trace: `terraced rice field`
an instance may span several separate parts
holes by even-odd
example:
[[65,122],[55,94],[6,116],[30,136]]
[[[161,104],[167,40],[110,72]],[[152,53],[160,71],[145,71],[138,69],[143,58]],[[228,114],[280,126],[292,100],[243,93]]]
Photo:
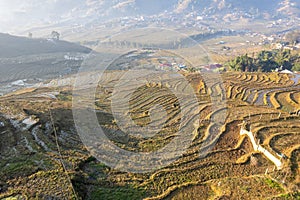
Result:
[[[299,141],[300,133],[299,116],[297,112],[300,108],[300,89],[290,75],[274,73],[226,73],[219,77],[215,74],[182,73],[192,89],[180,78],[174,78],[173,71],[149,76],[143,84],[139,85],[122,78],[122,83],[132,85],[133,91],[128,85],[115,89],[124,71],[111,71],[106,73],[97,87],[94,104],[98,121],[113,144],[127,151],[136,152],[152,152],[160,149],[172,142],[179,135],[191,139],[184,139],[183,142],[190,142],[187,149],[173,162],[161,168],[144,173],[125,172],[111,168],[91,157],[79,140],[71,112],[71,91],[68,87],[42,89],[4,97],[0,100],[2,113],[13,115],[23,113],[19,120],[33,115],[39,122],[30,129],[19,132],[17,136],[23,139],[16,149],[17,155],[14,159],[18,159],[22,153],[18,148],[32,149],[31,155],[43,157],[44,165],[33,162],[29,164],[36,170],[28,170],[25,174],[20,174],[7,167],[4,168],[9,176],[0,175],[5,189],[0,196],[22,195],[29,197],[36,195],[46,196],[45,188],[28,189],[46,178],[57,180],[56,184],[65,184],[64,194],[57,193],[58,189],[54,187],[48,188],[60,198],[67,199],[74,193],[80,198],[87,199],[266,199],[286,199],[289,195],[291,199],[299,197],[300,181],[300,146]],[[242,126],[253,132],[255,140],[283,163],[283,168],[279,171],[262,153],[255,151],[248,137],[239,135]],[[49,128],[51,121],[48,105],[51,108],[61,153],[58,152],[53,128]],[[76,93],[83,106],[88,100],[87,91],[83,90]],[[115,117],[119,115],[125,116],[133,120],[134,124],[124,124]],[[56,177],[58,172],[70,176],[70,182],[64,183]],[[185,117],[184,112],[188,113],[188,120],[186,124],[192,124],[189,129],[182,129],[181,122]],[[143,137],[137,133],[145,133],[145,126],[156,133],[150,137]],[[57,91],[56,100],[41,94]],[[17,177],[29,180],[30,184],[23,186]],[[121,105],[125,102],[129,103],[126,111]],[[2,166],[13,161],[8,159]],[[128,165],[133,165],[135,161],[131,160]],[[82,109],[80,105],[72,109]],[[173,151],[181,150],[174,146]],[[6,150],[8,154],[15,152]],[[119,158],[117,152],[114,157]],[[59,163],[64,163],[64,168]],[[16,144],[12,142],[12,147]]]

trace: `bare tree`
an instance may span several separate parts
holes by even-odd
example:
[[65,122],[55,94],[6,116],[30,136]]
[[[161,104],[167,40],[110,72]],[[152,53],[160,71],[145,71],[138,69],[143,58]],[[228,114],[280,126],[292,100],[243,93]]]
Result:
[[52,39],[59,40],[60,38],[60,34],[56,31],[52,31],[51,36]]

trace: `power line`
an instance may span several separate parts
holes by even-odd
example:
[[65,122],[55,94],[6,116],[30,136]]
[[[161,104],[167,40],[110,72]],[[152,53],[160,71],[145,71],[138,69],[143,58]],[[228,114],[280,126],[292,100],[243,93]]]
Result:
[[68,180],[71,186],[72,190],[73,193],[76,199],[79,199],[72,183],[70,176],[64,163],[62,159],[62,156],[60,147],[58,142],[58,138],[54,122],[52,115],[51,109],[49,104],[50,121],[51,119],[52,126],[54,131],[55,139],[56,144],[59,155],[59,160],[64,170],[64,171],[68,178]]

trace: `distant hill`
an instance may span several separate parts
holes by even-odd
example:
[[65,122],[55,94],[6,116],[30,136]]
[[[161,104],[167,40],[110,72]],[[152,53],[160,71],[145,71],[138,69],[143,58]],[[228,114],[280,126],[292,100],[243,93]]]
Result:
[[72,53],[88,53],[92,50],[77,44],[68,42],[66,41],[50,39],[34,39],[23,37],[14,36],[7,34],[0,33],[0,58],[7,58],[20,56],[40,54],[51,53],[69,52]]
[[[300,0],[60,0],[58,1],[47,1],[40,4],[32,4],[25,12],[13,14],[15,20],[13,24],[2,30],[14,32],[24,35],[30,31],[36,35],[45,36],[53,27],[63,33],[66,39],[70,34],[79,33],[88,29],[93,29],[108,22],[108,27],[111,21],[117,22],[122,17],[138,17],[135,19],[142,19],[141,16],[150,16],[154,19],[158,19],[163,18],[165,13],[177,15],[178,19],[190,14],[204,16],[207,18],[229,21],[233,21],[241,18],[241,16],[253,20],[265,20],[292,19],[300,16]],[[35,0],[28,0],[26,4]]]
[[253,13],[257,12],[261,13],[265,13],[271,16],[282,16],[280,17],[296,16],[300,17],[300,4],[299,0],[150,0],[86,0],[62,0],[58,1],[48,1],[43,4],[44,14],[35,11],[41,9],[40,5],[32,5],[31,10],[27,10],[27,14],[17,15],[18,21],[20,23],[25,23],[31,20],[37,21],[41,18],[46,19],[50,24],[63,23],[68,22],[72,24],[105,21],[120,17],[142,15],[157,15],[164,12],[175,13],[187,13],[193,11],[197,11],[197,13],[204,13],[209,15],[222,14],[237,12],[242,12]]
[[[210,11],[210,15],[221,12],[232,13],[233,11],[256,12],[266,12],[271,15],[282,14],[288,16],[293,15],[300,16],[300,2],[297,0],[226,0],[166,0],[168,1],[160,0],[118,0],[112,1],[100,0],[90,0],[83,4],[82,3],[75,10],[86,16],[91,17],[101,16],[104,17],[112,17],[124,15],[134,15],[138,14],[143,15],[148,15],[159,14],[166,11],[169,12],[174,12],[178,13],[194,11],[205,12]],[[68,10],[64,10],[64,12],[68,12]],[[76,18],[76,15],[72,16]],[[73,8],[72,12],[74,12]]]
[[202,11],[208,11],[208,10],[212,11],[216,11],[211,13],[218,13],[220,12],[231,13],[235,11],[241,11],[255,13],[253,12],[267,13],[272,16],[280,15],[289,16],[293,15],[294,16],[300,16],[300,11],[299,13],[300,5],[299,1],[293,0],[271,0],[273,1],[267,0],[238,0],[240,1],[232,0],[201,0],[195,1],[187,0],[183,0],[178,5],[177,10],[182,11],[188,11],[192,9]]
[[[52,39],[44,39],[40,38],[34,39],[23,37],[14,36],[7,34],[0,33],[0,94],[4,94],[13,90],[24,87],[26,85],[35,83],[44,80],[52,79],[64,75],[73,74],[77,72],[85,56],[91,52],[91,49],[77,44],[65,41]],[[17,80],[17,84],[11,83]]]
[[133,0],[131,6],[135,7],[135,10],[140,14],[158,13],[166,11],[178,13],[190,12],[191,11],[203,12],[210,15],[231,13],[236,11],[239,12],[248,12],[255,13],[253,12],[267,13],[272,16],[280,15],[287,16],[300,16],[300,5],[299,1],[295,0],[238,0],[240,1],[234,0],[177,0],[164,1],[156,0],[152,1],[142,0]]

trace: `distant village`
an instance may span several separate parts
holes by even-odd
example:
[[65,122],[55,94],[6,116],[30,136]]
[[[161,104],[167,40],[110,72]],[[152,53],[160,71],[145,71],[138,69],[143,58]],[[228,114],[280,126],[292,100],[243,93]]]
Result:
[[[289,31],[294,31],[288,27],[294,27],[299,24],[300,18],[295,17],[291,19],[278,16],[264,25],[265,30],[271,30],[263,32],[277,33],[275,34],[268,34],[247,29],[233,30],[228,27],[229,24],[240,20],[244,20],[250,22],[259,18],[259,12],[254,11],[251,13],[247,12],[235,11],[224,16],[216,14],[217,10],[210,10],[208,11],[199,13],[195,11],[183,14],[178,14],[170,12],[164,12],[158,15],[129,17],[121,17],[108,22],[99,22],[99,24],[87,25],[75,24],[72,31],[75,33],[91,27],[85,27],[88,26],[94,26],[98,28],[106,28],[110,29],[117,28],[122,28],[119,30],[128,30],[148,27],[154,25],[157,27],[172,27],[173,29],[184,30],[193,30],[199,35],[191,36],[196,38],[203,33],[204,37],[209,36],[210,33],[216,38],[224,36],[231,36],[238,35],[242,37],[251,38],[243,40],[243,45],[252,47],[267,45],[270,49],[285,50],[290,50],[292,51],[300,49],[300,43],[290,43],[285,40],[285,34]],[[96,41],[86,41],[83,45],[93,46],[104,45],[130,46],[133,48],[143,48],[143,44],[136,43],[128,41],[112,41],[108,40],[104,42]],[[162,62],[155,66],[155,70],[172,70],[176,71],[180,70],[185,71],[191,70],[185,63],[170,62]],[[194,70],[219,71],[224,69],[224,63],[212,63],[202,66],[198,66]],[[214,53],[227,56],[233,56],[231,46],[227,45],[227,41],[221,40],[216,44],[221,46],[221,50]],[[79,61],[85,59],[80,56],[74,55],[65,55],[65,60],[70,60]],[[285,28],[286,31],[280,32],[274,30]],[[51,36],[59,38],[59,35],[54,32]],[[226,28],[216,28],[216,24],[219,24]]]

